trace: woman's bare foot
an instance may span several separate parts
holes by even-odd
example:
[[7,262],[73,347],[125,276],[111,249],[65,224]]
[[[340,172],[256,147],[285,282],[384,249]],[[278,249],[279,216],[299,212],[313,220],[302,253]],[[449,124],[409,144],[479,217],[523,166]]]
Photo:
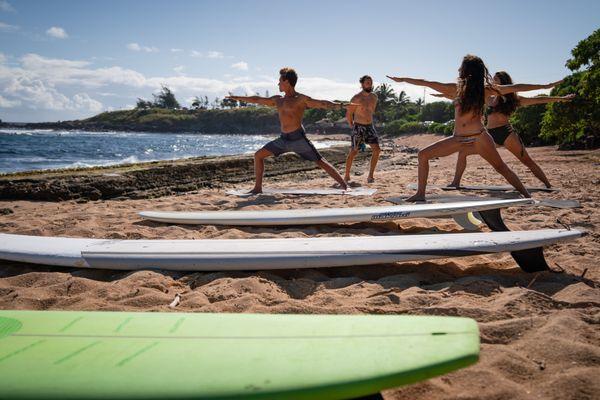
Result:
[[374,183],[375,181],[374,177],[370,177],[367,179],[367,183]]
[[255,187],[250,191],[247,193],[252,194],[258,194],[262,193],[262,188],[260,187]]
[[452,188],[458,188],[460,187],[460,183],[457,183],[453,182],[449,184],[445,187]]

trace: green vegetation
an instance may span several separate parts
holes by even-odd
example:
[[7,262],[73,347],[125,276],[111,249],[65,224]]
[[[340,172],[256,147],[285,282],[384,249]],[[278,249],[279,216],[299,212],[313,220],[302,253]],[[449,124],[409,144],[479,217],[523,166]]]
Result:
[[566,78],[563,83],[553,89],[551,95],[561,95],[572,93],[577,95],[573,101],[566,103],[556,103],[550,104],[543,117],[542,127],[540,136],[546,140],[558,144],[563,148],[595,148],[600,146],[600,28],[587,38],[579,42],[571,52],[572,58],[567,61],[566,66],[574,73]]
[[577,96],[571,101],[519,108],[510,120],[522,137],[525,144],[557,144],[561,149],[584,148],[597,148],[600,144],[600,28],[583,40],[571,51],[572,57],[565,64],[573,73],[565,78],[563,82],[552,90],[551,96],[560,96],[573,93]]
[[197,109],[199,110],[152,108],[105,112],[88,119],[80,121],[82,127],[96,129],[142,131],[165,132],[235,133],[249,133],[253,134],[266,133],[274,133],[279,131],[279,124],[276,110],[264,107],[249,107],[234,109]]

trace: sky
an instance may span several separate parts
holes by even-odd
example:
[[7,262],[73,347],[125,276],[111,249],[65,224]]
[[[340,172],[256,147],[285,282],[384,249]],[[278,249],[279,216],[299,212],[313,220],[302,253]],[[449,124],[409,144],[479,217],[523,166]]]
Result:
[[[52,121],[85,118],[103,111],[133,108],[138,97],[149,99],[164,85],[170,87],[183,106],[189,105],[195,96],[222,97],[229,92],[236,94],[277,93],[278,70],[285,65],[295,68],[300,76],[296,90],[315,98],[347,100],[360,89],[357,79],[364,74],[372,75],[376,83],[390,83],[396,91],[404,90],[413,99],[423,97],[423,88],[390,82],[385,75],[406,76],[449,82],[455,82],[461,59],[467,52],[482,57],[491,72],[506,69],[517,83],[544,83],[560,79],[569,73],[565,63],[575,45],[600,27],[600,1],[575,0],[432,1],[324,0],[280,1],[182,1],[174,0],[60,1],[0,0],[0,120],[19,122]],[[426,93],[426,101],[437,100]]]

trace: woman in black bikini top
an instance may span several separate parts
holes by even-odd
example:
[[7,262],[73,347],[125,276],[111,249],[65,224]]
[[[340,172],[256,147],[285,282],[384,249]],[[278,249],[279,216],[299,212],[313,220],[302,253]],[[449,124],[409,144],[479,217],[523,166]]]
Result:
[[[503,146],[512,153],[525,165],[529,168],[538,179],[544,183],[546,187],[550,188],[551,184],[539,165],[530,157],[520,137],[509,122],[510,117],[518,107],[562,101],[568,101],[572,99],[573,95],[558,97],[541,96],[539,97],[526,97],[520,96],[515,93],[512,93],[500,96],[491,96],[487,102],[487,130],[497,146]],[[454,180],[449,186],[459,187],[461,179],[467,164],[466,157],[474,153],[467,150],[459,153]],[[494,76],[494,83],[498,85],[509,85],[513,84],[512,79],[508,73],[504,71],[499,71]]]
[[498,85],[494,84],[483,61],[479,57],[472,55],[466,55],[463,59],[460,67],[457,83],[445,83],[405,77],[388,77],[397,82],[404,82],[429,87],[450,98],[455,99],[455,130],[453,136],[439,141],[419,151],[418,156],[418,187],[417,192],[405,201],[424,201],[429,169],[429,160],[436,157],[443,157],[458,152],[468,150],[478,154],[486,160],[499,173],[525,197],[532,197],[517,176],[502,160],[497,151],[493,140],[486,131],[482,121],[483,111],[486,99],[493,95],[501,96],[520,91],[535,90],[549,87],[549,85],[516,84],[508,85]]

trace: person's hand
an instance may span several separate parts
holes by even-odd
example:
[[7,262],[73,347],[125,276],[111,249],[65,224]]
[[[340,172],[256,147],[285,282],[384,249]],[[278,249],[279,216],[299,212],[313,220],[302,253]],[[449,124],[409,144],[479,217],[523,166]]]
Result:
[[360,106],[361,105],[357,103],[347,102],[339,102],[335,104],[338,104],[340,108],[340,109],[347,108],[352,108]]
[[393,77],[386,75],[389,79],[396,81],[394,82],[400,82],[398,83],[404,82],[405,78],[401,77]]
[[563,79],[553,82],[550,83],[544,86],[547,88],[553,88],[553,87],[558,85],[563,82],[564,79]]

